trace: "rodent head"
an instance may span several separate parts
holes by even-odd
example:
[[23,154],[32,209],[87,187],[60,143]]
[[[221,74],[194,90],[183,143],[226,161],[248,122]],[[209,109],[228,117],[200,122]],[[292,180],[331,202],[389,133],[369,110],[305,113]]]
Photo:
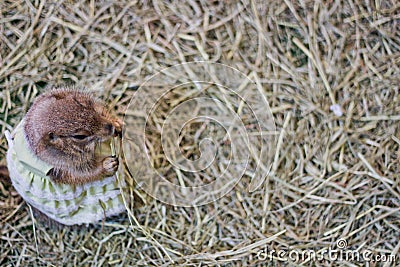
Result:
[[73,89],[60,89],[51,91],[40,96],[36,99],[26,115],[24,130],[28,143],[32,151],[42,160],[56,167],[63,168],[73,168],[82,165],[88,164],[95,159],[95,151],[96,143],[102,142],[108,139],[114,135],[115,129],[113,122],[113,118],[106,109],[104,105],[96,101],[93,97],[86,93]]

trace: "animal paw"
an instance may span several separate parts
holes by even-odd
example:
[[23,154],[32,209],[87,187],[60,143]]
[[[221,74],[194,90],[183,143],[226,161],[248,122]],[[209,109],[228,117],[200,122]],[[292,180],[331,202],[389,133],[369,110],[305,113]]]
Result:
[[121,119],[117,118],[114,122],[113,125],[115,129],[115,136],[120,136],[121,138],[122,134],[123,122]]
[[119,165],[118,158],[115,156],[110,156],[105,158],[104,157],[103,163],[102,161],[103,165],[104,174],[108,176],[110,176],[114,175],[117,170]]

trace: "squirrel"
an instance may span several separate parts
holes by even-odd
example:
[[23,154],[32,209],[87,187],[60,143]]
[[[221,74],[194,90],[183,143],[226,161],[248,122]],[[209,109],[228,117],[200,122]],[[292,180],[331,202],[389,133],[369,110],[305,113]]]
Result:
[[110,114],[102,103],[96,100],[88,93],[71,88],[54,89],[37,97],[33,104],[28,111],[25,118],[24,133],[28,144],[32,152],[41,160],[53,166],[47,175],[56,182],[74,185],[80,185],[114,175],[118,167],[118,158],[114,156],[109,156],[99,159],[95,152],[96,145],[122,133],[122,121]]

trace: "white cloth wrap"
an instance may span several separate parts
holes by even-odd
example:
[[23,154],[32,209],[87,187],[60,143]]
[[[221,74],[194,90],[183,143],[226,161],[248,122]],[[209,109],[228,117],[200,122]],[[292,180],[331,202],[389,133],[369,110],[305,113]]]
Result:
[[123,191],[126,186],[125,181],[117,182],[116,175],[82,185],[72,185],[56,183],[52,181],[49,177],[45,175],[50,167],[35,156],[28,146],[23,133],[23,120],[15,129],[12,136],[6,130],[6,137],[8,142],[9,148],[7,152],[7,160],[8,168],[12,184],[25,201],[52,219],[64,225],[69,225],[94,223],[106,217],[118,214],[126,210],[122,197]]

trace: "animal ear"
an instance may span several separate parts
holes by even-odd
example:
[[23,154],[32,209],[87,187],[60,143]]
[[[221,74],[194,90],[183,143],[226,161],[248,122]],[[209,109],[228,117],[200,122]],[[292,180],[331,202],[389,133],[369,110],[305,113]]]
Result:
[[53,132],[49,132],[51,133],[48,133],[48,138],[50,141],[54,141],[58,138],[57,137]]
[[44,138],[43,142],[48,145],[55,146],[53,147],[58,147],[62,145],[63,144],[63,140],[59,136],[52,132],[49,132],[45,138]]

